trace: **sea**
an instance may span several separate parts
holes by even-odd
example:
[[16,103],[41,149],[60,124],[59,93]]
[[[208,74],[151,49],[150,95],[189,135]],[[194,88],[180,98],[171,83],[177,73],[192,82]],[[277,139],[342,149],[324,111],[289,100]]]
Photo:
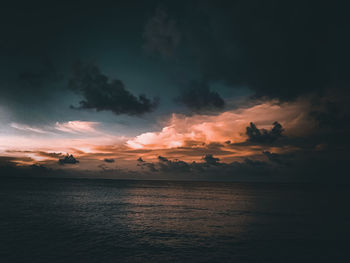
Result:
[[168,181],[130,181],[126,180],[31,178],[0,178],[0,262],[45,262],[49,263],[62,262],[102,262],[282,262],[349,262],[350,244],[350,186],[341,184],[293,183],[184,182]]

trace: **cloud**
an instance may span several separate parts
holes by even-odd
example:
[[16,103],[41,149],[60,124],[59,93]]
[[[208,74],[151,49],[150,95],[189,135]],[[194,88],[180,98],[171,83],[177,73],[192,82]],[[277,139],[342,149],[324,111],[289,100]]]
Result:
[[141,163],[146,162],[141,158],[143,157],[139,157],[137,160],[137,162]]
[[18,156],[19,157],[11,156],[0,156],[0,166],[14,166],[26,164],[30,163],[34,161],[32,158],[23,156],[22,157]]
[[[284,128],[287,136],[296,137],[311,133],[315,126],[314,121],[309,117],[310,106],[306,100],[300,100],[293,102],[286,102],[282,103],[273,100],[260,102],[253,105],[238,109],[230,110],[214,115],[196,114],[192,116],[187,116],[179,114],[173,114],[168,121],[159,132],[147,132],[139,135],[134,138],[127,141],[127,145],[134,149],[166,149],[207,144],[214,142],[219,142],[223,143],[228,141],[232,144],[244,142],[250,137],[246,133],[246,128],[250,122],[258,123],[260,127],[264,129],[270,126],[270,124],[277,120]],[[262,138],[268,137],[272,141],[280,136],[281,131],[278,125],[273,130],[268,132],[268,136],[263,136]],[[257,138],[251,135],[252,140]]]
[[162,162],[168,162],[169,161],[166,157],[160,156],[158,156],[158,160]]
[[157,162],[144,162],[141,164],[137,164],[143,168],[147,168],[149,172],[164,175],[174,175],[183,177],[183,175],[192,178],[206,178],[217,179],[226,177],[231,179],[244,178],[248,179],[251,175],[257,176],[268,175],[273,172],[274,166],[265,162],[248,158],[245,158],[241,161],[237,161],[229,163],[223,163],[219,162],[219,159],[208,153],[202,160],[205,162],[187,162],[177,159],[171,160],[160,155]]
[[155,164],[154,163],[146,162],[141,158],[141,157],[137,159],[137,166],[141,167],[141,169],[147,168],[149,171],[154,172],[158,172],[159,170],[157,169]]
[[268,159],[270,161],[274,163],[282,165],[285,165],[290,164],[285,160],[284,160],[282,155],[274,153],[272,153],[269,151],[263,151],[263,153]]
[[347,87],[350,83],[349,73],[349,63],[350,53],[348,48],[350,40],[343,31],[349,27],[350,23],[347,17],[345,4],[331,3],[324,1],[319,1],[316,5],[299,1],[290,2],[274,0],[262,3],[257,0],[248,1],[244,0],[224,1],[219,3],[214,1],[201,1],[189,3],[190,7],[180,29],[183,35],[182,44],[198,64],[202,78],[208,81],[221,81],[234,88],[244,86],[248,87],[254,91],[256,96],[292,100],[304,94],[315,93],[321,93],[330,88],[336,86],[339,94],[345,93],[349,94]]
[[181,160],[176,159],[174,160],[170,160],[167,158],[162,156],[158,156],[157,161],[156,163],[151,162],[147,162],[139,158],[137,161],[138,161],[137,166],[141,167],[143,170],[143,168],[147,168],[150,172],[154,172],[175,173],[189,172],[191,168],[189,164]]
[[140,95],[137,97],[125,89],[123,82],[117,79],[111,80],[105,75],[101,73],[98,67],[94,65],[84,65],[81,63],[77,63],[74,68],[74,74],[69,82],[70,89],[83,96],[84,100],[80,101],[78,107],[72,106],[75,109],[94,109],[97,111],[111,111],[117,115],[123,114],[134,115],[141,115],[145,113],[153,111],[158,106],[158,101],[157,97],[152,100],[148,99],[145,95]]
[[207,83],[203,82],[192,81],[189,86],[182,90],[181,95],[174,100],[186,106],[190,109],[197,112],[202,110],[223,109],[225,105],[225,102],[220,95],[216,91],[212,91]]
[[76,134],[83,133],[95,134],[99,132],[96,130],[96,126],[100,125],[99,124],[98,122],[80,121],[68,121],[70,122],[66,122],[62,123],[56,122],[55,127],[55,129],[63,132]]
[[38,152],[33,151],[32,153],[36,154],[43,157],[47,157],[49,158],[56,159],[62,157],[64,157],[62,153],[51,152],[37,151]]
[[171,19],[165,10],[159,7],[156,10],[155,14],[147,23],[144,31],[143,36],[145,40],[144,48],[151,52],[156,52],[160,53],[164,57],[170,57],[174,55],[175,51],[179,44],[181,39],[181,35],[177,27],[175,20]]
[[16,123],[11,123],[10,126],[15,129],[23,131],[27,131],[41,134],[46,134],[50,132],[48,131],[47,131],[41,128],[35,127],[28,125]]
[[95,128],[100,124],[99,122],[79,121],[69,121],[67,122],[56,122],[53,126],[52,124],[48,125],[34,126],[24,124],[16,123],[10,123],[10,127],[14,128],[14,129],[26,132],[41,134],[57,135],[58,130],[60,132],[75,134],[88,134],[92,135],[103,134]]
[[26,178],[30,177],[51,176],[54,174],[54,171],[42,165],[38,164],[26,165],[22,165],[18,166],[11,163],[2,163],[1,160],[2,159],[0,156],[0,177],[6,177],[10,178],[17,177],[26,177]]
[[168,158],[162,156],[158,156],[158,160],[159,160],[158,164],[159,168],[159,171],[166,172],[187,172],[190,170],[190,166],[185,162],[177,159],[173,160],[169,160]]
[[72,155],[73,154],[69,155],[68,154],[63,158],[59,159],[58,163],[62,165],[67,164],[76,164],[80,162]]
[[219,158],[215,158],[212,154],[207,154],[203,157],[203,161],[204,160],[206,164],[211,165],[218,165],[219,163],[220,158],[219,160]]
[[348,105],[349,104],[347,96],[340,97],[336,97],[333,93],[331,93],[324,97],[314,99],[315,108],[311,111],[310,115],[317,121],[319,129],[326,129],[331,130],[334,132],[341,130],[346,131],[350,131],[350,111]]
[[250,126],[246,127],[246,133],[248,137],[247,141],[253,142],[256,143],[272,143],[283,136],[282,135],[283,130],[282,125],[276,121],[273,123],[273,127],[270,131],[265,129],[258,129],[254,123],[252,122],[251,121]]

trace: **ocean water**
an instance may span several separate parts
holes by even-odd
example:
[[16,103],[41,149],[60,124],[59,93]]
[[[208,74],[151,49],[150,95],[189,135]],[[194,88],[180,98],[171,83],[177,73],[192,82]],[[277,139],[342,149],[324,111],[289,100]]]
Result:
[[195,262],[349,262],[350,228],[349,198],[350,194],[350,187],[346,185],[331,186],[306,184],[181,182],[69,179],[0,179],[0,262]]

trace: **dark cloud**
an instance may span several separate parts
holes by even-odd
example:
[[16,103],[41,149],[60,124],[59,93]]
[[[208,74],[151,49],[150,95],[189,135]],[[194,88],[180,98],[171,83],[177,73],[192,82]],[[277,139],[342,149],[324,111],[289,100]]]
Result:
[[262,161],[257,160],[253,160],[249,158],[245,158],[243,162],[242,163],[236,162],[230,164],[233,165],[243,165],[253,167],[261,167],[266,166],[266,163]]
[[[18,157],[0,156],[0,177],[12,177],[29,176],[36,177],[44,175],[48,175],[53,171],[40,164],[24,165],[23,166],[23,162],[34,162],[33,158],[27,157]],[[22,163],[19,166],[18,163]]]
[[114,159],[110,158],[106,158],[105,157],[104,162],[110,163],[114,163],[116,161]]
[[34,160],[32,158],[28,157],[22,157],[4,156],[0,156],[0,166],[15,166],[18,164],[16,163],[27,162],[33,162]]
[[139,158],[137,166],[139,166],[142,168],[146,167],[150,172],[155,172],[174,173],[180,173],[184,172],[185,173],[190,171],[191,167],[189,164],[183,161],[177,159],[173,160],[169,160],[168,158],[162,156],[158,156],[158,162],[156,163],[145,162],[145,161]]
[[16,159],[14,157],[2,156],[0,156],[0,166],[16,165],[15,164],[13,161]]
[[160,156],[158,158],[158,162],[154,163],[143,162],[138,164],[138,166],[145,167],[151,172],[162,173],[166,175],[174,174],[180,176],[185,175],[198,178],[214,177],[218,179],[226,176],[231,179],[242,177],[248,177],[252,175],[256,176],[271,174],[275,167],[272,165],[262,161],[246,158],[239,162],[225,163],[219,162],[219,159],[210,154],[208,154],[203,158],[204,162],[196,162],[188,163],[179,159],[169,160],[168,158]]
[[144,45],[145,49],[151,52],[155,52],[160,53],[164,57],[170,57],[174,55],[175,51],[179,44],[181,39],[181,35],[177,27],[175,20],[171,19],[165,9],[158,7],[156,10],[155,15],[147,22],[143,36],[145,40],[145,44]]
[[160,156],[158,156],[158,160],[162,162],[168,162],[169,161],[166,157]]
[[206,164],[211,165],[218,165],[219,163],[220,158],[219,160],[219,158],[215,158],[212,154],[207,154],[203,157],[203,161],[204,160]]
[[334,98],[334,96],[330,96],[328,97],[324,97],[318,100],[314,100],[314,109],[310,112],[311,117],[315,119],[318,123],[318,129],[332,129],[333,131],[338,130],[345,130],[350,131],[350,111],[348,105],[347,97],[341,98]]
[[48,176],[52,176],[53,174],[53,170],[47,168],[41,165],[20,166],[16,166],[6,165],[7,166],[0,165],[0,177],[6,177],[10,178],[13,177],[35,177]]
[[165,172],[186,172],[190,171],[190,165],[187,163],[183,161],[177,159],[173,160],[168,160],[167,158],[160,156],[158,156],[159,164],[158,162],[159,169],[160,171]]
[[274,122],[273,124],[273,128],[270,130],[262,129],[258,129],[255,124],[251,122],[250,126],[246,127],[246,135],[248,136],[248,140],[249,142],[258,143],[272,143],[278,139],[282,137],[283,128],[282,127],[278,122]]
[[46,173],[51,169],[49,169],[43,165],[39,164],[33,164],[29,166],[31,169],[32,170],[35,172],[40,173]]
[[[141,169],[143,169],[145,168],[151,172],[159,172],[159,169],[155,163],[148,162],[144,161],[140,156],[137,160],[137,166],[141,167]],[[168,162],[169,161],[165,158],[160,156],[158,157],[159,161],[166,162]],[[159,157],[160,157],[162,158],[159,159]]]
[[48,152],[38,151],[40,152],[32,152],[34,153],[44,157],[57,158],[64,157],[62,153]]
[[69,84],[70,89],[83,96],[84,100],[80,101],[78,107],[72,107],[79,109],[94,109],[97,111],[111,111],[115,114],[141,115],[145,113],[153,111],[158,106],[158,99],[156,98],[152,100],[148,99],[145,95],[140,95],[137,97],[125,89],[123,82],[117,79],[111,80],[105,75],[101,73],[98,67],[94,65],[84,65],[79,62],[74,67],[74,73],[72,78],[70,79]]
[[349,69],[350,50],[349,52],[350,39],[346,33],[350,25],[350,21],[347,11],[346,2],[312,1],[287,1],[271,0],[267,1],[251,0],[239,0],[237,1],[205,1],[193,2],[189,5],[187,18],[181,28],[185,36],[183,41],[192,52],[200,68],[203,78],[209,81],[222,81],[232,87],[246,86],[255,91],[257,96],[264,96],[286,100],[293,99],[303,94],[314,92],[321,93],[325,90],[334,86],[346,93],[347,87],[350,82]]
[[[95,1],[85,1],[83,6],[79,3],[54,1],[48,4],[43,1],[37,1],[30,3],[22,1],[14,3],[4,3],[0,11],[0,29],[1,33],[0,46],[1,59],[0,64],[0,104],[8,109],[14,118],[24,123],[47,123],[51,121],[68,120],[85,113],[74,112],[69,115],[68,105],[75,105],[74,98],[66,83],[70,74],[70,67],[77,58],[92,59],[107,55],[113,63],[113,67],[118,67],[137,57],[138,61],[143,61],[136,52],[141,51],[142,40],[141,36],[145,21],[144,13],[150,13],[154,10],[155,4],[132,1],[101,3],[97,6]],[[147,110],[147,100],[140,100],[140,96],[136,96],[137,101],[141,104],[135,114]],[[120,58],[121,53],[126,53],[126,61]],[[107,50],[107,45],[112,48]],[[145,68],[150,65],[146,63]]]
[[155,164],[153,163],[146,162],[144,161],[140,161],[138,160],[137,166],[141,167],[141,169],[147,168],[150,172],[157,172],[159,171]]
[[73,154],[69,155],[68,154],[63,158],[59,159],[58,163],[62,165],[67,164],[76,164],[80,162],[72,155]]
[[280,157],[279,154],[273,153],[272,153],[269,151],[263,151],[262,153],[272,162],[281,163],[281,161],[279,157]]
[[156,168],[155,164],[151,163],[145,163],[144,166],[145,166],[152,172],[157,172],[160,171]]
[[223,109],[225,105],[225,102],[217,91],[212,91],[207,83],[203,82],[192,81],[187,88],[182,90],[180,96],[175,99],[175,101],[180,103],[186,106],[190,109],[194,111],[208,110],[213,109]]

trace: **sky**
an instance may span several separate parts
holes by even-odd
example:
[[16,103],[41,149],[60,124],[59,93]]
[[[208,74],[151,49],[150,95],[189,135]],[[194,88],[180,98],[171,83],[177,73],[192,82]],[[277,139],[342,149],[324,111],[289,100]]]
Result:
[[349,34],[350,19],[343,1],[263,1],[251,0],[223,1],[161,1],[157,0],[141,1],[87,1],[15,1],[4,3],[0,11],[0,55],[0,175],[5,176],[34,176],[142,179],[250,181],[347,181],[349,134],[350,39]]

